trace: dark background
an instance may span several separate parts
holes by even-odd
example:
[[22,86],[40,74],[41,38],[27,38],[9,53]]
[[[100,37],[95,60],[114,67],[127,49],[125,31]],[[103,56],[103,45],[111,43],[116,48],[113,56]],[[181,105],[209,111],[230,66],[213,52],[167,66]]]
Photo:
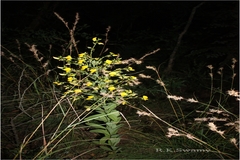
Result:
[[[56,12],[68,22],[71,29],[77,11],[81,17],[77,28],[81,28],[75,32],[76,39],[80,41],[79,45],[80,51],[85,51],[87,46],[91,45],[91,38],[95,36],[103,38],[107,27],[111,25],[111,30],[109,33],[109,39],[108,46],[111,51],[121,54],[124,59],[131,57],[139,58],[145,54],[158,48],[162,48],[159,52],[146,58],[145,64],[159,66],[166,68],[171,54],[176,46],[179,34],[183,32],[193,8],[202,2],[200,1],[185,1],[181,2],[167,1],[108,1],[78,1],[74,2],[60,1],[15,2],[9,1],[2,1],[2,44],[12,49],[16,48],[15,38],[24,43],[37,44],[44,54],[48,54],[43,50],[47,50],[49,44],[53,44],[55,51],[50,56],[62,55],[60,45],[67,43],[69,40],[68,31],[65,26],[52,12]],[[227,65],[231,66],[231,60],[234,56],[238,60],[239,42],[239,1],[206,1],[202,6],[197,9],[189,28],[183,37],[175,57],[173,70],[179,73],[183,73],[185,78],[193,79],[193,77],[200,77],[207,73],[206,65],[212,64],[216,70],[220,67]]]

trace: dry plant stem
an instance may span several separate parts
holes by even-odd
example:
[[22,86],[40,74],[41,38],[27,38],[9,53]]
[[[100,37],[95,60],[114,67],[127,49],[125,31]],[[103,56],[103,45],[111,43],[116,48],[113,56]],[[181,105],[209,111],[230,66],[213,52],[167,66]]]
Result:
[[[160,80],[160,83],[161,81],[163,85],[161,85],[164,89],[165,92],[168,97],[169,93],[169,92],[163,82],[159,73],[155,67],[153,67],[155,72],[156,72],[157,75],[159,80]],[[180,123],[181,123],[178,116],[176,111],[172,103],[171,99],[168,99],[170,103],[176,117],[180,125]],[[184,118],[184,115],[182,111],[181,107],[179,107],[181,113],[183,118]]]
[[53,107],[42,121],[36,128],[28,138],[26,137],[28,136],[25,137],[21,146],[20,149],[19,153],[16,154],[14,158],[15,160],[17,158],[20,153],[21,155],[21,152],[26,146],[30,140],[37,131],[42,125],[42,122],[43,124],[46,120],[55,109],[61,102],[62,100],[61,98],[59,102],[58,100],[58,103]]
[[69,99],[67,97],[67,100],[70,106],[78,118],[79,122],[81,122],[80,118],[79,117],[79,116],[74,108],[71,103]]
[[176,53],[179,47],[183,36],[187,31],[191,23],[197,8],[198,8],[204,4],[206,2],[203,2],[193,8],[187,23],[183,31],[179,36],[177,42],[177,43],[171,55],[170,56],[170,57],[167,69],[166,68],[165,72],[168,73],[172,71],[173,63],[173,62],[175,58]]
[[43,76],[45,76],[45,74],[40,75],[38,78],[37,78],[26,88],[21,96],[19,104],[19,107],[18,108],[26,114],[33,119],[35,119],[27,113],[26,112],[23,107],[22,104],[24,96],[26,92],[37,80]]
[[70,110],[72,108],[69,108],[67,112],[64,116],[58,127],[52,137],[51,138],[51,142],[50,140],[46,146],[45,144],[45,147],[33,158],[35,159],[40,155],[41,155],[43,151],[45,151],[47,147],[51,144],[61,135],[66,131],[68,130],[68,132],[63,135],[64,136],[60,138],[48,152],[47,154],[53,153],[52,152],[52,150],[67,136],[78,124],[83,123],[85,122],[83,121],[81,122],[85,117],[91,113],[90,111],[88,114],[86,114],[80,121],[80,122],[73,125],[73,123],[77,120],[79,120],[79,119],[86,111],[81,114],[82,115],[77,116],[77,118],[76,119],[72,121],[72,123],[67,126],[69,127],[67,127],[63,130],[57,135],[56,135],[63,121],[67,115],[67,114]]
[[[65,118],[67,114],[66,113],[62,119],[57,128],[57,130],[55,130],[55,132],[48,143],[44,146],[44,148],[32,159],[37,159],[38,156],[42,154],[42,153],[46,151],[47,147],[51,144],[62,134],[68,129],[66,128],[63,130],[57,135],[56,135],[58,131],[58,130],[63,122],[63,121]],[[62,139],[66,137],[71,130],[70,130],[63,136],[64,137],[60,139],[57,143],[57,144],[56,144],[52,147],[51,148],[46,154],[47,155],[49,155],[52,151]],[[70,111],[70,107],[67,112],[68,113]]]
[[221,103],[222,99],[222,94],[221,93],[223,93],[222,87],[223,85],[223,75],[221,71],[221,75],[219,76],[221,76],[220,85],[220,92],[221,92],[220,95],[219,99],[219,103]]
[[160,51],[160,48],[157,49],[151,52],[146,54],[139,59],[140,60],[142,60],[146,57],[156,53],[156,52]]
[[104,52],[105,48],[108,41],[108,34],[111,28],[111,26],[108,26],[108,28],[106,28],[106,32],[105,37],[106,37],[103,48],[102,49],[99,55],[99,58]]
[[84,152],[81,154],[72,158],[72,160],[76,160],[78,157],[83,156],[83,155],[97,149],[99,148],[94,148],[89,150],[88,150],[85,152]]
[[76,26],[80,18],[79,19],[79,15],[80,14],[76,13],[75,21],[72,29],[69,28],[68,24],[69,23],[65,21],[58,13],[54,12],[55,15],[64,23],[66,27],[69,31],[70,35],[70,47],[69,45],[70,53],[71,56],[72,52],[72,46],[73,44],[76,51],[78,55],[79,54],[78,47],[77,49],[77,44],[74,37],[74,32],[76,28]]
[[18,84],[18,91],[20,102],[19,103],[19,107],[18,108],[24,113],[31,118],[34,119],[34,118],[27,113],[24,109],[22,105],[22,101],[25,93],[26,91],[31,85],[24,91],[22,95],[21,94],[21,89],[20,91],[22,76],[23,78],[23,74],[26,68],[27,67],[25,67],[22,72],[19,79]]
[[200,145],[204,145],[203,144],[209,147],[210,148],[214,149],[216,151],[220,154],[223,154],[227,156],[228,158],[229,156],[227,154],[220,151],[216,148],[208,144],[207,142],[203,141],[200,139],[180,129],[174,126],[163,120],[154,114],[153,112],[143,105],[142,106],[150,112],[150,114],[146,113],[151,116],[152,116],[157,119],[171,127],[181,132],[188,138],[200,144]]
[[119,112],[123,118],[124,118],[127,123],[129,127],[129,131],[131,129],[131,125],[130,124],[124,115],[120,112]]
[[20,143],[17,131],[13,121],[13,118],[11,118],[11,125],[14,135],[16,144],[19,145]]
[[[42,128],[43,140],[43,144],[44,148],[45,148],[45,147],[47,143],[46,142],[45,134],[44,123],[42,123]],[[43,110],[43,105],[41,105],[42,113],[42,122],[43,120],[44,113]],[[47,146],[46,149],[44,149],[44,151],[47,155]]]
[[[104,104],[106,102],[102,102],[102,104],[100,104],[94,108],[90,109],[92,110],[88,112],[87,110],[86,110],[74,120],[69,124],[67,128],[69,128],[73,126],[75,126],[82,123],[84,123],[86,122],[81,120],[85,119],[89,114],[90,114],[98,107]],[[91,105],[93,106],[103,99],[104,98],[101,98],[93,104]],[[79,120],[83,122],[74,124],[81,116],[82,118]],[[84,115],[87,111],[88,113],[84,116],[82,117],[82,115]]]
[[[28,65],[23,61],[22,60],[22,59],[15,55],[10,51],[8,49],[1,45],[1,47],[5,49],[8,53],[10,53],[11,56],[17,59],[23,63],[23,64]],[[2,51],[2,53],[3,53],[3,52]]]
[[234,69],[232,69],[233,75],[232,76],[231,89],[232,90],[233,89],[234,79],[235,76]]

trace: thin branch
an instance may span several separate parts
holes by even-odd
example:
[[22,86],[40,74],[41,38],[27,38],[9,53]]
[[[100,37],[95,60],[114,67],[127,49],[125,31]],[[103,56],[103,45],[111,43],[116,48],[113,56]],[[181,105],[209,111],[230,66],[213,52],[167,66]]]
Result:
[[191,23],[197,8],[198,8],[204,4],[206,2],[203,2],[193,8],[189,18],[185,27],[182,33],[181,32],[178,38],[177,43],[170,57],[167,69],[164,71],[168,73],[171,72],[173,66],[173,62],[175,58],[176,53],[179,47],[183,36],[187,31]]

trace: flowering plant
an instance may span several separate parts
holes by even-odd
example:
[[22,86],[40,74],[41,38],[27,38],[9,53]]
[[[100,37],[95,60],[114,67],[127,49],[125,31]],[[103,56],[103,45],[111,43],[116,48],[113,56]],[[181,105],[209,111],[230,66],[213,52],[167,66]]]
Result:
[[[100,38],[95,37],[92,39],[93,43],[93,47],[89,47],[90,51],[90,55],[86,52],[78,54],[78,57],[75,58],[70,55],[64,57],[63,56],[53,58],[64,62],[63,67],[57,67],[63,71],[63,73],[58,73],[65,79],[62,81],[55,81],[54,84],[58,85],[62,85],[64,89],[63,98],[66,97],[72,100],[72,102],[80,101],[81,107],[85,107],[85,111],[92,113],[83,120],[89,126],[92,128],[91,132],[97,133],[103,135],[100,140],[95,142],[102,148],[109,151],[116,151],[120,148],[116,147],[120,140],[120,136],[118,134],[118,130],[121,126],[119,123],[121,119],[121,113],[115,109],[120,105],[126,105],[129,99],[138,98],[137,94],[131,90],[132,86],[140,84],[136,76],[128,75],[135,70],[129,64],[135,61],[131,60],[120,60],[119,55],[111,52],[109,54],[102,57],[95,58],[92,56],[95,46],[103,44]],[[144,95],[141,100],[148,100],[148,97]]]

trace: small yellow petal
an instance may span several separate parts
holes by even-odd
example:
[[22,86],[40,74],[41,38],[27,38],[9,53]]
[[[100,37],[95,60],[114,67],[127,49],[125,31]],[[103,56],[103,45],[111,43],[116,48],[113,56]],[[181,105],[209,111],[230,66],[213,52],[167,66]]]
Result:
[[90,69],[90,73],[93,73],[97,71],[97,69],[93,68],[94,69]]
[[61,85],[63,83],[59,82],[52,82],[57,85]]
[[125,105],[126,103],[126,101],[124,101],[123,100],[122,105]]
[[128,67],[128,70],[131,71],[135,71],[132,67]]
[[72,82],[73,78],[74,77],[68,77],[68,82]]
[[86,84],[87,86],[91,86],[93,84],[91,82],[87,82]]
[[85,66],[82,66],[81,70],[84,70],[89,67],[87,65],[83,65]]
[[127,93],[126,92],[122,92],[119,94],[123,97],[127,96]]
[[66,71],[66,73],[69,73],[71,70],[72,69],[68,67],[64,69],[62,69]]
[[116,75],[118,73],[114,72],[110,72],[109,75],[112,77]]
[[81,64],[79,65],[83,64],[84,60],[79,59],[78,62],[78,64]]
[[71,61],[72,59],[73,58],[69,55],[66,57],[65,57],[67,61]]
[[93,42],[97,41],[97,37],[95,37],[91,39],[93,40],[91,41],[95,41]]
[[108,88],[111,92],[112,91],[116,89],[114,86],[112,86]]
[[130,79],[134,80],[137,79],[135,76],[130,76]]
[[86,100],[90,100],[94,98],[94,96],[89,96],[86,98]]
[[147,96],[144,96],[143,95],[142,100],[147,101],[148,99],[148,97]]
[[76,95],[77,94],[83,92],[79,89],[75,89],[74,91]]
[[111,63],[112,65],[112,61],[110,60],[106,60],[105,63],[110,65]]
[[85,57],[83,56],[87,53],[85,52],[86,53],[82,53],[78,55],[80,58]]

